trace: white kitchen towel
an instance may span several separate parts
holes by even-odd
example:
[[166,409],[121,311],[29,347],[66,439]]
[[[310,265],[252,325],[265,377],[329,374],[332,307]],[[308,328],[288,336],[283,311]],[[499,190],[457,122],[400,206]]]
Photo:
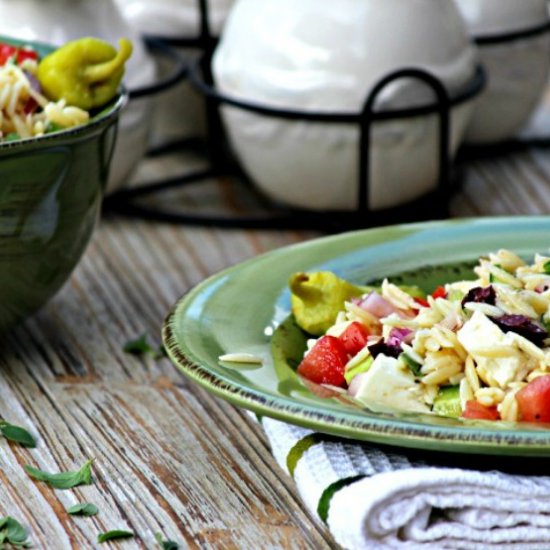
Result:
[[[432,453],[428,464],[419,452],[394,452],[372,445],[337,438],[264,417],[261,421],[277,461],[294,479],[302,499],[311,512],[327,525],[337,542],[343,547],[350,550],[415,549],[479,549],[550,550],[550,460],[528,459],[512,462],[494,457],[459,456],[454,458],[468,466],[455,467],[442,460],[435,466]],[[521,470],[522,462],[526,471],[548,471],[548,476],[502,472],[495,469],[505,463]]]

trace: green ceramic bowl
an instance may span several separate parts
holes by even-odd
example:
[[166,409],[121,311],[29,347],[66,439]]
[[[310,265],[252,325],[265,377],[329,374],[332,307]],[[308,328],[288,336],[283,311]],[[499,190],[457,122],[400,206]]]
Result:
[[[5,331],[41,307],[65,282],[78,262],[90,238],[99,213],[103,191],[106,184],[116,133],[119,113],[127,98],[122,92],[113,102],[98,113],[86,125],[36,138],[9,142],[0,142],[0,331]],[[46,46],[33,44],[42,56],[51,50]]]

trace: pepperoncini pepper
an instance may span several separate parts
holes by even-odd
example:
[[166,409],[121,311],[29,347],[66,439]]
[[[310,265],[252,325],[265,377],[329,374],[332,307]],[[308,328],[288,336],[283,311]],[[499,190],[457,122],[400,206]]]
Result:
[[118,52],[112,45],[97,38],[82,38],[66,44],[44,58],[39,64],[37,75],[43,91],[48,98],[55,101],[65,99],[68,105],[72,105],[88,110],[102,106],[109,102],[116,94],[124,73],[124,65],[132,52],[132,43],[126,39],[120,39]]
[[344,308],[344,303],[352,298],[361,296],[365,290],[365,287],[358,287],[338,277],[330,272],[317,272],[313,273],[296,273],[290,278],[289,283],[291,294],[291,307],[297,323],[302,329],[311,334],[317,336],[321,335],[333,325],[339,312]]

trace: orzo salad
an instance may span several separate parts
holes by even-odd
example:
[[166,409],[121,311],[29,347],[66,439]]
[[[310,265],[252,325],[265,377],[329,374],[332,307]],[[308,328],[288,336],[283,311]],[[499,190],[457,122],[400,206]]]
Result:
[[397,286],[387,279],[377,288],[356,286],[329,272],[297,273],[291,277],[292,310],[299,326],[313,337],[308,342],[308,348],[297,370],[298,374],[309,381],[346,395],[373,410],[395,409],[477,419],[537,422],[550,422],[550,257],[537,254],[530,265],[512,251],[501,250],[481,258],[474,270],[477,279],[450,282],[435,289],[427,295],[417,288]]

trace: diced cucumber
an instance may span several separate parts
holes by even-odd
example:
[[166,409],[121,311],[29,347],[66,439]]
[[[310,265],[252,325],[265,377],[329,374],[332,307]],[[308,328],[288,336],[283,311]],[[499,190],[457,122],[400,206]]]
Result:
[[449,291],[447,298],[449,301],[458,302],[462,302],[462,301],[466,295],[466,293],[457,289],[456,289]]
[[408,367],[416,377],[418,377],[422,376],[421,372],[420,368],[421,370],[422,365],[415,361],[408,355],[406,353],[402,353],[399,357]]
[[365,360],[361,361],[361,362],[345,372],[344,376],[347,383],[349,385],[354,377],[369,370],[373,362],[373,356],[368,356]]
[[461,416],[462,412],[459,394],[459,385],[453,386],[444,386],[440,388],[433,405],[433,412],[442,416],[453,417],[457,418]]

